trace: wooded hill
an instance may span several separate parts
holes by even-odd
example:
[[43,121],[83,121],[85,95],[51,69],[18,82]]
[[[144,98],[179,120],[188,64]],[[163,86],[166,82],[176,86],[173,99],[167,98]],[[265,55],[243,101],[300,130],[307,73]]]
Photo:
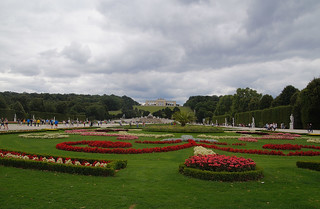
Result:
[[[67,118],[83,120],[87,118],[91,120],[94,119],[98,120],[111,119],[115,117],[121,117],[124,113],[129,117],[143,114],[143,111],[137,111],[133,110],[133,105],[138,105],[140,104],[131,98],[126,96],[106,95],[88,95],[70,94],[28,93],[0,92],[0,117],[7,117],[9,120],[13,120],[14,114],[20,119],[31,118],[34,114],[36,118],[49,119],[55,117],[61,120],[66,120]],[[121,114],[117,115],[111,115],[107,112],[115,110],[121,110]]]

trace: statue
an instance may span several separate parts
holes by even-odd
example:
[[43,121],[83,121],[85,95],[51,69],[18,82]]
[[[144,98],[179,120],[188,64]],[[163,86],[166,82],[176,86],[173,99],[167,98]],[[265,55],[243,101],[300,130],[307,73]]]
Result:
[[290,116],[290,125],[289,123],[290,129],[294,129],[294,117],[292,113]]

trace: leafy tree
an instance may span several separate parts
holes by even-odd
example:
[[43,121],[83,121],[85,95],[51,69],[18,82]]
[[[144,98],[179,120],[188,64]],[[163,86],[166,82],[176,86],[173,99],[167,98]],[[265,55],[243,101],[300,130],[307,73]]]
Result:
[[298,102],[297,106],[300,106],[301,118],[302,125],[306,128],[308,123],[312,123],[313,127],[314,128],[319,129],[320,127],[320,119],[319,115],[320,111],[320,78],[315,78],[308,84],[306,88],[301,91],[298,97],[297,102]]
[[15,110],[17,117],[18,118],[22,119],[25,118],[26,118],[26,113],[23,107],[19,101],[17,101],[12,105],[12,109]]
[[244,112],[251,110],[254,110],[258,108],[258,104],[260,99],[262,95],[258,93],[256,92],[258,91],[248,88],[243,89],[239,87],[233,97],[232,110],[233,113]]
[[6,109],[8,106],[6,102],[2,96],[0,96],[0,108],[2,109]]
[[195,116],[194,113],[190,112],[184,112],[178,111],[180,112],[176,112],[173,114],[173,118],[177,121],[180,122],[181,126],[185,126],[187,123],[192,122],[195,120]]
[[226,96],[221,96],[214,112],[214,115],[223,115],[227,114],[231,112],[232,103],[233,99],[233,96],[231,95],[224,95]]
[[272,103],[272,105],[273,107],[285,105],[290,105],[291,101],[291,97],[297,92],[299,91],[299,90],[291,85],[287,85],[282,91],[280,95],[276,97]]
[[43,100],[42,98],[33,98],[32,100],[31,98],[29,105],[29,109],[32,111],[37,111],[44,112],[45,110]]
[[259,108],[260,110],[268,108],[270,108],[273,100],[273,97],[270,95],[266,94],[265,96],[264,94],[259,102]]

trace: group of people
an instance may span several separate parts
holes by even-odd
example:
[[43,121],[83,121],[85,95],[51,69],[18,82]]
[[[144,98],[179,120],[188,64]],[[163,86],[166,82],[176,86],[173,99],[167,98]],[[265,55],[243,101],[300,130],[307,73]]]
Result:
[[0,121],[0,129],[2,129],[2,126],[4,130],[8,130],[8,119],[6,118],[1,118]]
[[269,123],[271,124],[266,124],[265,127],[266,129],[272,131],[276,131],[277,127],[277,123]]

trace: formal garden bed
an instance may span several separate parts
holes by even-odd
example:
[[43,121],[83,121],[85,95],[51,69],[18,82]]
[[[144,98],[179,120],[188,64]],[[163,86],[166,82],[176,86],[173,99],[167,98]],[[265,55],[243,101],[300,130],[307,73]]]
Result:
[[116,170],[122,169],[126,167],[128,161],[122,160],[112,160],[114,161],[105,160],[89,159],[77,158],[75,159],[49,155],[42,155],[31,153],[3,150],[0,149],[0,165],[22,168],[52,171],[68,173],[75,174],[90,175],[99,176],[114,176]]
[[[138,204],[145,204],[140,208],[149,208],[155,204],[162,208],[170,207],[183,208],[187,205],[185,199],[193,199],[188,205],[193,208],[207,208],[213,206],[220,208],[236,207],[241,201],[245,201],[243,205],[249,208],[253,205],[263,208],[267,206],[273,208],[292,208],[294,204],[286,198],[291,197],[296,200],[294,206],[298,208],[318,208],[320,199],[316,196],[318,177],[317,166],[320,154],[318,144],[308,139],[318,139],[317,136],[303,137],[296,136],[292,139],[279,137],[275,138],[261,138],[269,135],[257,135],[257,142],[239,141],[241,137],[248,138],[255,137],[234,132],[216,133],[168,133],[164,132],[160,133],[141,131],[99,132],[103,135],[87,134],[82,133],[100,133],[93,130],[84,129],[79,131],[74,130],[66,131],[50,132],[70,135],[67,139],[42,140],[35,138],[26,139],[19,137],[20,133],[0,136],[1,151],[8,151],[21,150],[22,157],[14,158],[0,157],[1,164],[7,166],[1,168],[0,177],[0,183],[7,189],[2,192],[4,209],[9,206],[9,200],[11,206],[25,205],[29,203],[34,207],[41,207],[30,202],[31,198],[43,205],[55,201],[54,208],[66,208],[70,201],[78,203],[75,208],[92,206],[98,208],[106,202],[101,199],[108,199],[108,205],[114,208],[127,208],[138,200]],[[185,164],[187,159],[199,156],[215,156],[219,161],[212,163],[213,157],[207,158],[208,168]],[[226,166],[227,170],[223,170],[217,166],[225,160],[235,163],[236,159],[243,159],[238,164],[232,163]],[[35,194],[44,193],[49,190],[53,192],[48,199],[44,200]],[[256,164],[248,169],[241,168],[241,163],[247,160]],[[14,199],[20,194],[29,195],[27,200],[20,196],[18,203]],[[115,174],[114,178],[100,178],[94,176],[111,176]],[[88,199],[88,194],[95,196],[95,200]],[[49,171],[55,172],[40,172],[36,170]],[[240,170],[231,170],[238,166]],[[54,159],[55,163],[46,161]],[[154,135],[162,135],[159,139]],[[85,165],[84,160],[91,164]],[[14,168],[29,168],[23,170]],[[118,162],[117,166],[111,165]],[[68,200],[63,199],[68,196]],[[305,167],[309,169],[300,169]]]

